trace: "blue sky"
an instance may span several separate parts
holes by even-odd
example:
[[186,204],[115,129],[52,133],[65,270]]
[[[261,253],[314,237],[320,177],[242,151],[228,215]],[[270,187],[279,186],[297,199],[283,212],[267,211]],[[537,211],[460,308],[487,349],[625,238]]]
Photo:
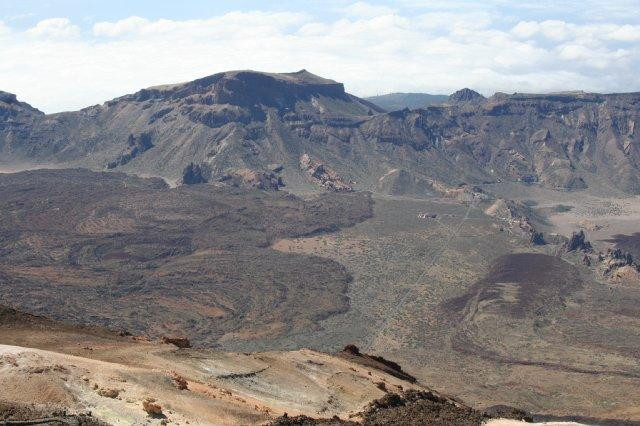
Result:
[[[333,19],[341,14],[341,9],[355,2],[352,1],[330,0],[320,1],[316,0],[298,1],[287,0],[273,1],[252,1],[246,0],[224,1],[185,0],[181,1],[143,0],[111,0],[107,1],[95,0],[0,0],[0,20],[14,22],[18,28],[26,28],[45,18],[64,16],[83,26],[88,27],[93,23],[106,20],[119,20],[133,15],[154,19],[166,18],[179,20],[210,17],[234,11],[294,11],[310,13],[321,19]],[[570,0],[560,1],[498,1],[494,0],[480,1],[410,1],[368,1],[372,5],[392,7],[403,13],[430,10],[458,10],[465,9],[482,10],[499,14],[509,20],[539,20],[556,19],[579,23],[594,21],[613,20],[619,23],[638,24],[640,2],[627,0],[577,1]]]
[[348,91],[363,96],[396,91],[448,93],[467,85],[489,95],[497,91],[543,92],[578,89],[607,92],[640,90],[640,0],[524,1],[499,0],[487,1],[453,0],[343,1],[182,1],[0,0],[0,57],[10,59],[0,61],[0,89],[16,93],[18,97],[47,112],[81,108],[151,85],[189,80],[229,69],[245,68],[281,72],[304,69],[345,83]]

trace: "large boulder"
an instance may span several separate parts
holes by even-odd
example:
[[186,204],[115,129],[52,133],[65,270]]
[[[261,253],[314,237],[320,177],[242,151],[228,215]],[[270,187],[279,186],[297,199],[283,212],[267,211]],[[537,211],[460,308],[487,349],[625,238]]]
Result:
[[190,348],[191,344],[189,339],[184,337],[170,337],[164,336],[166,337],[162,337],[162,343],[167,344],[171,344],[179,348]]
[[201,165],[190,163],[183,171],[183,175],[182,180],[183,184],[190,185],[196,184],[207,183],[207,179],[205,177],[205,171]]
[[578,231],[580,232],[574,232],[568,242],[564,246],[565,252],[572,252],[576,251],[589,252],[594,251],[590,242],[586,240],[586,236],[583,230]]

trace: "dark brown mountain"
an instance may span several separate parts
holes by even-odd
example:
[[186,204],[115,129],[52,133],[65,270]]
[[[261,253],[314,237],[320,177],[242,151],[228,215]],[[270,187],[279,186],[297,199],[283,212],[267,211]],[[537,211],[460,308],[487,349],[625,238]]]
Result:
[[[246,71],[227,72],[186,83],[149,88],[81,111],[45,115],[5,93],[0,104],[0,150],[3,164],[48,164],[82,166],[98,170],[108,169],[162,177],[181,183],[183,170],[192,163],[203,169],[203,181],[219,180],[227,176],[254,176],[248,182],[275,180],[269,173],[269,165],[280,164],[279,181],[293,191],[324,187],[381,190],[394,187],[394,193],[403,193],[401,182],[384,182],[397,176],[410,183],[403,191],[414,193],[431,189],[504,180],[529,182],[552,188],[571,189],[612,186],[624,192],[640,193],[638,169],[640,158],[638,124],[640,118],[639,93],[601,95],[577,92],[545,95],[497,94],[487,99],[467,88],[455,93],[446,105],[387,113],[370,103],[346,93],[342,84],[303,71],[287,74],[271,74]],[[300,159],[305,153],[323,174],[328,169],[339,185],[330,184],[300,168]]]
[[457,91],[450,95],[448,99],[451,102],[458,102],[479,101],[487,99],[479,93],[475,91],[468,88],[464,88]]

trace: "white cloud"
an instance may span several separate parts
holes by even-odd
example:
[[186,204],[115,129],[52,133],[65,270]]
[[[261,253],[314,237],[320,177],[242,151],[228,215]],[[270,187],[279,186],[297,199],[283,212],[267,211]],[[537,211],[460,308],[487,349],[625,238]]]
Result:
[[432,31],[445,30],[454,30],[458,32],[471,31],[479,30],[488,27],[491,23],[490,15],[482,12],[456,13],[450,12],[432,12],[419,15],[415,18],[416,24],[423,29]]
[[511,32],[518,37],[523,38],[530,38],[536,36],[541,36],[548,39],[556,41],[563,41],[576,33],[576,27],[563,21],[555,20],[547,20],[542,22],[528,21],[519,22],[516,26],[512,28]]
[[629,42],[635,42],[640,41],[640,25],[634,25],[636,26],[628,25],[624,25],[613,28],[609,33],[603,36],[611,40],[615,40]]
[[298,31],[301,36],[320,36],[326,33],[328,29],[327,24],[314,22],[303,25]]
[[155,36],[173,34],[182,34],[191,37],[200,37],[220,35],[222,31],[231,30],[240,31],[236,34],[243,35],[249,32],[274,33],[274,30],[280,31],[303,24],[309,20],[306,14],[283,12],[276,13],[254,12],[247,13],[233,12],[218,17],[202,20],[187,20],[181,21],[162,19],[155,21],[150,21],[144,18],[134,16],[114,22],[99,22],[93,25],[92,34],[98,37],[120,37],[124,36],[131,37]]
[[0,36],[4,36],[9,34],[11,31],[9,27],[5,25],[3,21],[0,21]]
[[365,2],[360,1],[347,6],[344,10],[347,16],[359,19],[366,19],[375,17],[383,15],[390,15],[395,13],[394,9],[386,6],[377,5],[373,5]]
[[543,37],[550,40],[557,41],[561,41],[569,39],[573,39],[628,42],[640,41],[640,25],[628,25],[604,24],[600,23],[596,24],[588,24],[578,25],[556,20],[541,21],[543,22],[529,21],[521,21],[511,29],[511,33],[518,38],[525,39],[536,37]]
[[588,48],[588,47],[576,44],[567,44],[559,47],[558,50],[560,58],[567,60],[592,60],[596,54],[593,50]]
[[521,21],[515,26],[510,30],[514,35],[520,38],[528,38],[532,37],[538,33],[540,29],[539,23],[534,21]]
[[149,25],[149,20],[135,16],[133,16],[114,22],[101,22],[94,24],[92,31],[95,36],[116,37],[124,35],[124,34],[137,33],[143,28]]
[[31,36],[47,38],[56,38],[60,39],[65,38],[74,38],[80,36],[81,31],[79,27],[71,23],[69,19],[65,18],[49,18],[51,19],[46,19],[39,22],[33,27],[27,30],[26,33]]
[[308,15],[288,12],[235,12],[206,19],[186,20],[151,20],[141,17],[131,17],[117,21],[96,23],[90,33],[83,33],[72,23],[65,19],[43,21],[25,32],[7,31],[0,46],[0,57],[11,57],[12,61],[0,61],[0,89],[17,93],[20,98],[48,112],[80,108],[152,85],[190,80],[230,69],[252,69],[280,72],[294,71],[304,68],[323,76],[344,82],[349,91],[361,96],[394,91],[421,91],[435,93],[449,93],[467,85],[488,94],[498,91],[538,92],[577,89],[592,91],[631,91],[640,89],[640,47],[637,42],[640,32],[638,26],[603,22],[582,25],[560,20],[516,22],[511,28],[504,29],[505,20],[478,10],[458,13],[452,11],[406,14],[379,9],[370,13],[365,10],[370,5],[356,3],[361,10],[322,21]]
[[543,21],[540,25],[540,30],[543,35],[547,38],[552,40],[559,41],[564,40],[571,36],[575,30],[573,25],[567,24],[566,22],[557,20],[549,20]]

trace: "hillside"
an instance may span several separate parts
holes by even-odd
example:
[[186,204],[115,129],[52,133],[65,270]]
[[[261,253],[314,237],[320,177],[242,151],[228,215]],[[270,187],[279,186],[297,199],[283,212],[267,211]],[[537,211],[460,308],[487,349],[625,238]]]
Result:
[[443,424],[454,426],[517,426],[540,420],[539,425],[568,424],[551,422],[571,420],[592,424],[634,426],[638,422],[539,415],[504,405],[497,405],[480,410],[417,382],[392,361],[362,353],[353,344],[333,354],[307,350],[239,353],[182,348],[165,341],[155,341],[103,328],[64,323],[28,314],[0,305],[0,421],[4,424],[37,424],[103,426],[126,424],[164,424],[269,425],[273,426],[322,424],[340,426],[410,425]]
[[[602,95],[577,92],[545,95],[497,94],[487,99],[468,89],[457,92],[444,105],[385,113],[371,103],[345,93],[343,85],[302,71],[289,74],[272,74],[247,71],[226,72],[186,83],[154,87],[76,112],[45,115],[5,94],[0,105],[0,149],[3,167],[44,165],[89,167],[95,170],[114,170],[150,176],[160,176],[179,184],[186,167],[192,163],[200,169],[204,181],[219,181],[235,176],[251,184],[278,169],[279,184],[295,192],[322,188],[361,189],[385,192],[385,188],[396,187],[396,192],[415,193],[489,182],[509,181],[530,183],[556,189],[613,188],[626,193],[639,193],[640,138],[636,124],[640,118],[638,93]],[[409,184],[380,184],[392,170],[400,170]]]
[[[0,306],[0,422],[35,421],[28,424],[79,424],[90,425],[160,423],[165,420],[177,424],[265,424],[283,415],[328,418],[338,416],[344,420],[356,420],[371,402],[393,392],[397,395],[407,391],[421,392],[433,398],[441,398],[440,403],[473,419],[484,419],[482,414],[417,384],[393,376],[371,365],[364,365],[353,359],[307,350],[254,353],[234,353],[206,350],[180,349],[173,345],[112,332],[106,329],[60,323]],[[158,409],[154,412],[145,411],[145,401],[151,401]]]
[[0,423],[5,424],[37,424],[102,426],[126,424],[143,424],[268,425],[332,424],[336,425],[419,424],[442,422],[455,426],[478,426],[492,418],[508,417],[515,419],[528,417],[528,413],[513,409],[490,409],[486,413],[422,385],[403,373],[401,367],[391,361],[361,353],[353,345],[333,355],[309,350],[238,353],[192,349],[95,327],[67,324],[28,314],[0,305]]

